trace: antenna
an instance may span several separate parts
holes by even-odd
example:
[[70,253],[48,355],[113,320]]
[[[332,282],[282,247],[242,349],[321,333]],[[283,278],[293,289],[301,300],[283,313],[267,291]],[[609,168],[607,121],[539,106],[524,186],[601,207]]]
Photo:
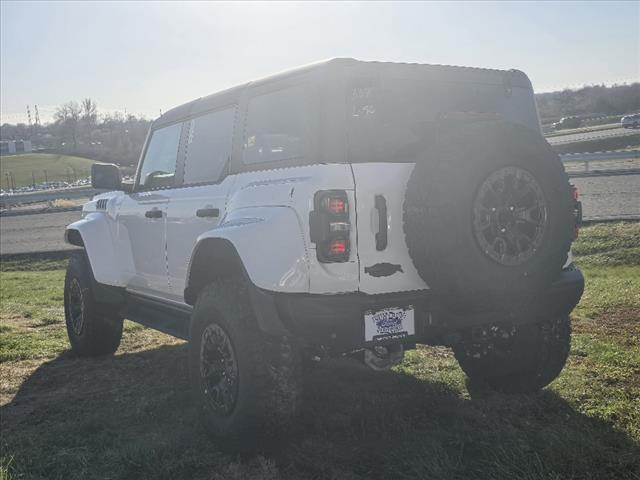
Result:
[[35,124],[36,126],[40,126],[40,119],[39,115],[38,106],[36,105],[34,105],[35,115]]

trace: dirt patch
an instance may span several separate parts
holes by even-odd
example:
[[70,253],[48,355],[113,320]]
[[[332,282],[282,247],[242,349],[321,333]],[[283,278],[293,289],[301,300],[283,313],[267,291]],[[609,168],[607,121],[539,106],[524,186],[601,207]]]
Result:
[[627,307],[615,309],[603,315],[599,315],[594,318],[579,317],[573,318],[572,327],[574,334],[588,334],[600,336],[614,340],[622,345],[630,347],[637,346],[640,342],[640,308],[636,307]]

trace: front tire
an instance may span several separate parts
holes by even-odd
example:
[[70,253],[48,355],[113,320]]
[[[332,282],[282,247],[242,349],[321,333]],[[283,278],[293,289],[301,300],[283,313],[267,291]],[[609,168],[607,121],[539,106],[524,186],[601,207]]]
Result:
[[301,386],[301,363],[299,353],[286,338],[267,336],[260,331],[254,316],[245,282],[235,279],[222,279],[209,285],[199,294],[192,316],[189,349],[189,370],[193,394],[205,428],[211,436],[222,441],[225,446],[232,450],[251,448],[257,434],[287,427],[297,411],[300,403]]
[[466,340],[453,346],[454,353],[462,369],[470,380],[483,382],[496,390],[508,393],[528,393],[538,391],[550,383],[559,375],[567,360],[570,348],[571,327],[568,315],[558,315],[542,322],[517,326],[511,325],[493,326],[482,330],[474,339],[469,331]]
[[65,280],[64,302],[66,326],[69,339],[73,352],[80,356],[96,356],[113,354],[119,346],[122,337],[123,319],[110,310],[108,306],[98,303],[93,296],[91,269],[85,251],[72,254],[68,264]]

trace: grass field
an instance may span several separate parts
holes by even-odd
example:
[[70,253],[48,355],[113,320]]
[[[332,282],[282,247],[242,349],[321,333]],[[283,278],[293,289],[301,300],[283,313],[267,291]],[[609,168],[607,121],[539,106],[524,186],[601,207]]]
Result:
[[85,158],[64,155],[35,153],[6,156],[0,156],[0,171],[1,175],[0,182],[2,188],[9,189],[6,173],[12,173],[16,188],[33,184],[33,171],[37,183],[45,182],[45,169],[47,181],[63,181],[74,180],[73,168],[75,170],[78,178],[85,178],[89,176],[93,161]]
[[573,317],[574,334],[569,362],[560,377],[545,390],[534,395],[502,395],[484,391],[469,393],[465,379],[448,348],[421,347],[409,353],[403,364],[391,372],[375,373],[349,359],[322,363],[305,375],[305,406],[297,428],[289,437],[267,444],[259,455],[231,456],[204,436],[189,400],[185,343],[128,322],[122,345],[114,357],[80,360],[68,352],[62,309],[64,261],[2,262],[1,280],[0,391],[2,426],[2,466],[0,478],[67,479],[459,479],[551,480],[570,479],[640,479],[640,223],[625,223],[585,227],[574,249],[576,262],[586,274],[586,292]]

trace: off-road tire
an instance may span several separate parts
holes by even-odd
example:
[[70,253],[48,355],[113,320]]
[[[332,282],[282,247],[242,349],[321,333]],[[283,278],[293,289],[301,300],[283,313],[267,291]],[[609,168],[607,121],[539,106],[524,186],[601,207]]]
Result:
[[[249,450],[267,434],[284,431],[289,427],[299,408],[301,396],[301,360],[299,351],[288,338],[269,336],[260,331],[254,316],[246,283],[240,279],[230,278],[216,281],[205,287],[198,296],[192,315],[189,346],[189,372],[194,398],[205,428],[212,437],[220,441],[221,445],[230,450]],[[218,333],[220,327],[230,342],[237,370],[236,397],[232,408],[227,412],[216,411],[206,393],[206,384],[201,373],[201,350],[205,329],[212,324]]]
[[[404,207],[404,230],[409,254],[419,274],[448,309],[460,313],[479,310],[490,311],[520,305],[538,294],[556,278],[565,262],[574,234],[573,201],[567,176],[558,156],[540,134],[523,126],[491,121],[442,126],[420,154],[407,185]],[[535,180],[546,207],[545,226],[531,257],[513,265],[502,264],[489,256],[488,250],[479,245],[473,212],[482,187],[494,173],[507,169],[524,172]]]
[[110,309],[109,305],[104,305],[96,301],[93,294],[93,280],[91,268],[85,252],[81,251],[73,253],[69,261],[65,278],[64,302],[66,327],[72,351],[80,356],[96,356],[112,354],[118,349],[122,337],[123,319]]
[[[567,360],[570,348],[571,327],[568,315],[560,315],[539,323],[517,326],[495,328],[495,341],[474,342],[469,336],[464,342],[454,345],[453,349],[460,366],[470,380],[483,382],[496,390],[507,393],[528,393],[538,391],[550,383],[560,374]],[[513,334],[507,338],[503,338],[509,333]]]

